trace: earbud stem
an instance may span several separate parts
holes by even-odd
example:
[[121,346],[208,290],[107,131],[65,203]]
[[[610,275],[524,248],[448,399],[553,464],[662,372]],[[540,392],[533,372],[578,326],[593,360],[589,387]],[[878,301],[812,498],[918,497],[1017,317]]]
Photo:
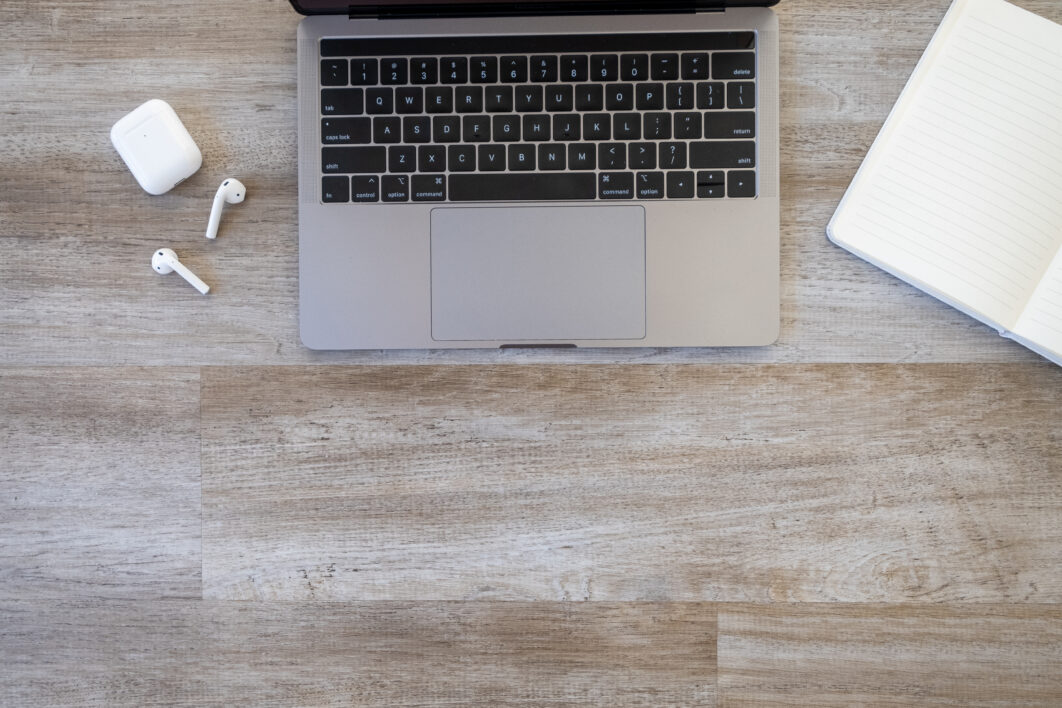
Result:
[[207,294],[211,288],[181,263],[178,261],[172,261],[170,264],[174,271],[178,273],[182,277],[202,294]]
[[223,192],[219,189],[214,199],[211,211],[209,217],[208,224],[205,235],[207,239],[216,239],[218,231],[223,208],[224,201]]

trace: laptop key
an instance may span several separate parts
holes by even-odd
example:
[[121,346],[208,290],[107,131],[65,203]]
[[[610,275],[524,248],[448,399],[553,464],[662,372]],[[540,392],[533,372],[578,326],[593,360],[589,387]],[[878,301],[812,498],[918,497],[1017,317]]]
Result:
[[390,114],[394,112],[394,90],[391,88],[372,88],[366,90],[366,112],[370,114]]
[[491,138],[491,117],[484,115],[477,116],[465,116],[463,119],[463,138],[465,142],[488,142]]
[[751,82],[730,82],[727,86],[727,107],[733,109],[750,109],[756,106],[755,83]]
[[[515,142],[520,140],[521,130],[520,132],[521,122],[520,117],[516,115],[511,115],[507,116],[493,116],[493,122],[494,140],[497,142]],[[470,139],[466,136],[466,140]]]
[[526,85],[515,88],[515,107],[517,112],[540,112],[544,110],[543,91],[543,87],[538,85]]
[[604,107],[604,90],[601,85],[589,84],[577,86],[575,92],[575,109],[579,111],[601,111]]
[[405,175],[384,175],[382,178],[382,197],[384,202],[405,202],[409,200],[410,182],[409,177]]
[[322,201],[328,203],[337,203],[348,202],[350,199],[350,185],[348,177],[344,176],[326,176],[322,178]]
[[651,65],[652,79],[657,81],[664,80],[673,80],[679,78],[679,58],[677,53],[664,53],[662,54],[653,54],[651,58]]
[[527,58],[523,56],[502,56],[500,62],[501,72],[501,80],[505,83],[522,83],[527,81],[528,72],[527,63]]
[[602,170],[621,170],[626,168],[626,146],[622,143],[601,143],[598,147],[598,167]]
[[619,59],[618,55],[612,54],[607,55],[594,55],[590,57],[590,79],[593,81],[606,81],[610,82],[619,80]]
[[638,110],[660,110],[664,108],[664,85],[661,83],[642,83],[637,85],[636,94],[636,105]]
[[388,148],[388,155],[389,171],[393,173],[410,173],[416,171],[417,154],[415,146],[392,146]]
[[656,169],[657,165],[657,148],[655,143],[640,142],[642,143],[629,143],[629,158],[628,162],[631,169],[649,170]]
[[461,118],[457,116],[435,116],[433,119],[433,137],[435,142],[440,143],[450,143],[459,142],[461,133],[460,127],[461,123]]
[[523,115],[523,140],[539,142],[550,140],[551,132],[551,121],[549,115]]
[[348,85],[348,75],[349,65],[346,59],[327,59],[321,61],[320,80],[322,86],[344,86]]
[[464,57],[444,57],[441,61],[440,65],[441,71],[441,82],[445,84],[464,84],[468,82],[468,60]]
[[700,139],[702,136],[702,114],[697,112],[683,112],[675,115],[675,124],[674,137],[677,139]]
[[584,139],[592,141],[611,139],[611,119],[609,114],[600,113],[596,114],[583,114],[583,129]]
[[408,63],[406,59],[402,58],[400,59],[387,59],[381,61],[381,83],[387,85],[403,85],[408,83]]
[[351,84],[357,86],[368,86],[378,84],[378,77],[379,65],[376,59],[365,58],[363,59],[352,59],[350,62],[350,74]]
[[599,195],[601,199],[634,199],[634,174],[627,172],[606,172],[599,175]]
[[553,117],[553,126],[554,140],[570,142],[579,140],[581,135],[581,120],[579,116],[574,114],[555,114]]
[[496,83],[498,78],[498,69],[496,57],[489,56],[487,57],[473,57],[471,61],[471,82],[479,84],[489,84]]
[[689,82],[681,82],[668,84],[667,93],[667,108],[670,110],[689,110],[694,108],[695,99],[694,92],[695,94],[694,84]]
[[741,52],[737,53],[719,52],[712,57],[712,79],[750,79],[755,78],[755,52]]
[[321,138],[323,144],[368,144],[372,142],[372,130],[370,118],[324,118],[321,122]]
[[593,144],[582,143],[578,144],[570,144],[568,148],[568,155],[569,169],[574,170],[591,170],[596,169],[596,150]]
[[697,96],[697,107],[702,110],[716,110],[725,108],[725,85],[721,82],[702,82],[697,84],[696,88]]
[[464,86],[455,89],[455,102],[457,113],[481,113],[483,110],[483,89],[479,86]]
[[422,87],[400,87],[395,90],[396,112],[402,114],[418,114],[423,112],[424,106],[424,96]]
[[546,110],[552,112],[565,112],[573,110],[573,87],[570,85],[558,85],[547,87],[545,92]]
[[357,202],[377,202],[380,198],[380,177],[373,175],[371,176],[355,176],[351,178],[352,201]]
[[438,145],[423,145],[418,147],[418,167],[420,172],[444,172],[446,168],[446,147]]
[[667,197],[671,199],[678,199],[693,198],[695,194],[695,175],[691,172],[668,172],[666,177],[667,187]]
[[644,133],[645,139],[656,140],[669,140],[672,136],[672,119],[670,113],[644,113]]
[[449,199],[453,202],[594,200],[597,196],[596,175],[592,172],[554,172],[550,173],[450,174],[449,179]]
[[487,89],[485,93],[485,97],[486,111],[491,113],[502,112],[512,112],[514,104],[513,95],[513,86],[494,86]]
[[621,56],[620,62],[620,78],[624,81],[644,81],[649,79],[649,56],[646,54],[629,54]]
[[687,53],[682,55],[680,62],[681,66],[682,79],[687,80],[700,80],[708,78],[709,62],[709,55],[706,53]]
[[754,171],[745,171],[735,170],[729,172],[727,176],[727,192],[729,197],[734,198],[751,198],[756,196],[756,175]]
[[324,173],[343,174],[360,174],[385,172],[387,168],[387,162],[386,148],[382,146],[369,146],[365,147],[328,147],[322,148],[322,164]]
[[411,83],[416,84],[435,84],[438,79],[438,58],[414,58],[411,63]]
[[470,172],[476,170],[476,147],[471,145],[451,145],[448,149],[448,156],[449,170],[452,172]]
[[755,154],[756,143],[752,141],[720,141],[716,142],[690,142],[690,166],[696,169],[703,169],[748,168],[755,167]]
[[637,140],[641,139],[641,116],[637,113],[618,113],[613,115],[613,139],[618,140]]
[[711,139],[755,138],[756,117],[754,111],[727,111],[718,113],[705,114],[705,137]]
[[703,171],[697,173],[697,194],[698,198],[721,198],[725,196],[725,173],[721,171]]
[[606,108],[611,111],[628,110],[634,110],[634,87],[629,84],[613,84],[608,87],[606,91]]
[[512,171],[531,171],[535,170],[536,162],[536,148],[532,145],[522,144],[508,146],[508,155],[509,169]]
[[583,82],[587,81],[589,76],[588,63],[588,57],[585,55],[562,55],[560,59],[560,77],[562,81],[569,82]]
[[564,170],[566,166],[566,151],[564,145],[556,144],[542,144],[538,146],[538,169],[548,171]]
[[431,141],[431,118],[427,116],[406,116],[403,120],[403,138],[405,143],[426,143]]
[[491,144],[479,146],[478,154],[480,171],[487,172],[497,172],[506,170],[506,159],[507,151],[504,145]]
[[663,169],[685,169],[688,167],[687,160],[687,145],[683,142],[666,142],[659,145],[660,161],[660,167]]
[[393,116],[381,116],[373,119],[373,138],[375,143],[384,143],[384,144],[401,142],[401,118]]
[[664,173],[660,172],[639,172],[636,176],[636,196],[640,199],[660,199],[664,197],[664,188],[665,180]]
[[556,56],[532,56],[530,64],[531,68],[530,75],[531,81],[539,83],[549,83],[556,82],[558,77],[558,60]]
[[445,201],[446,197],[446,175],[414,175],[412,178],[412,197],[413,201],[432,201],[436,202]]
[[448,86],[441,86],[437,87],[429,87],[425,90],[426,102],[426,109],[428,113],[449,113],[453,111],[453,89]]
[[321,94],[321,115],[357,115],[363,113],[364,107],[364,90],[359,88],[350,88],[346,89],[322,89]]

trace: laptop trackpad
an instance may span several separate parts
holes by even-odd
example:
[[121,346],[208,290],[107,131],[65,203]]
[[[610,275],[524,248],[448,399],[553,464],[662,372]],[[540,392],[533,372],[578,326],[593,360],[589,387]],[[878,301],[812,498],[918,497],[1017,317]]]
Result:
[[642,206],[559,207],[439,208],[431,212],[431,244],[432,338],[439,341],[490,340],[503,342],[638,339],[645,337],[645,214]]

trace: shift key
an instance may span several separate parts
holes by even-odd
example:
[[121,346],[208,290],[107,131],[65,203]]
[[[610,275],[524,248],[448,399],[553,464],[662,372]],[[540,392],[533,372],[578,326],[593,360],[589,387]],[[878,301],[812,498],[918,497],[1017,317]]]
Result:
[[330,147],[322,148],[322,171],[327,174],[354,174],[381,173],[387,170],[386,149],[382,146],[373,146],[369,147]]
[[695,169],[713,169],[742,167],[747,168],[756,167],[756,141],[707,141],[705,142],[691,142],[690,147],[690,166]]

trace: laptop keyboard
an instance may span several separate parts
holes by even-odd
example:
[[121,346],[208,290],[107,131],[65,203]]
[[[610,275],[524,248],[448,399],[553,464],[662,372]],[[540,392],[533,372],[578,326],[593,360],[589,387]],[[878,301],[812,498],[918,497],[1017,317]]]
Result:
[[739,199],[756,197],[757,132],[755,32],[699,32],[663,34],[513,36],[506,37],[332,38],[320,40],[322,201],[330,203],[470,202],[588,200]]

